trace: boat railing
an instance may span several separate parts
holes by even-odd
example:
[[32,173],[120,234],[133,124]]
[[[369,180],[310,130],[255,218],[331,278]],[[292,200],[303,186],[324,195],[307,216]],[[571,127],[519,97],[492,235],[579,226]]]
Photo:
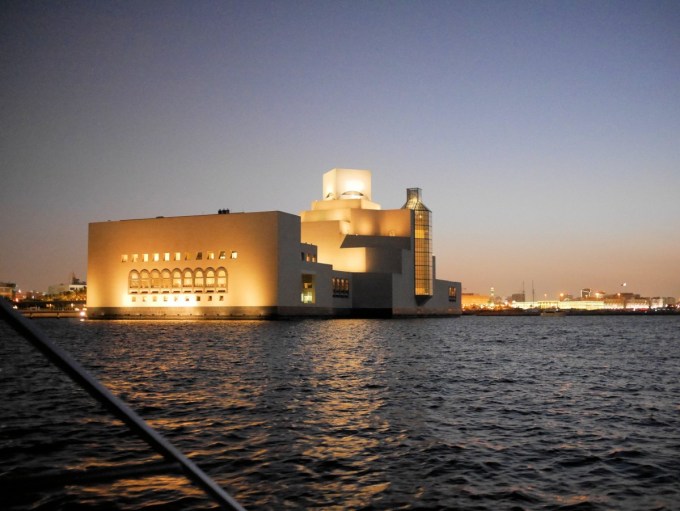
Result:
[[[180,471],[224,509],[240,511],[246,511],[239,503],[169,441],[145,422],[140,416],[92,375],[65,350],[53,343],[44,332],[35,325],[35,321],[25,318],[17,311],[13,309],[11,303],[4,299],[0,299],[0,314],[9,325],[36,348],[54,365],[67,375],[79,386],[87,392],[113,415],[122,421],[130,430],[164,458],[165,462],[158,462],[130,465],[107,470],[82,471],[78,474],[51,474],[31,478],[23,483],[28,484],[38,483],[41,479],[46,485],[73,484],[73,480],[84,481],[97,481],[127,477],[157,472]],[[12,484],[21,485],[20,481],[13,481]]]

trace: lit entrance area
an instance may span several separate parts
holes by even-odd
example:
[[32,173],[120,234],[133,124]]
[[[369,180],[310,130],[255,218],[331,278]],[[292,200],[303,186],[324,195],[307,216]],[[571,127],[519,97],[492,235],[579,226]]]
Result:
[[314,287],[315,276],[311,274],[302,274],[301,287],[301,299],[302,303],[308,303],[312,304],[315,303],[315,285]]

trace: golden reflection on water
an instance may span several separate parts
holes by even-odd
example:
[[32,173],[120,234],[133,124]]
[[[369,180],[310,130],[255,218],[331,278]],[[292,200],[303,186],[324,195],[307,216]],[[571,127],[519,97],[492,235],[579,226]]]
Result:
[[[308,383],[314,390],[302,404],[306,411],[306,425],[314,427],[315,437],[300,440],[304,443],[302,453],[313,465],[326,467],[329,473],[316,475],[309,484],[320,495],[343,494],[342,508],[356,508],[370,504],[377,495],[387,490],[391,483],[380,477],[380,469],[373,464],[379,457],[378,453],[381,446],[380,436],[374,433],[389,429],[389,423],[376,412],[385,405],[385,377],[381,369],[384,354],[379,346],[359,345],[368,341],[367,337],[352,335],[352,322],[341,325],[347,327],[323,338],[324,349],[316,350],[313,345],[305,345],[305,351],[299,355],[308,360],[310,370]],[[351,471],[371,469],[371,480],[363,481],[355,477],[351,482],[344,477],[351,467]]]
[[142,501],[145,508],[156,506],[167,506],[169,502],[180,503],[184,499],[191,499],[192,505],[202,501],[206,509],[215,507],[214,503],[209,499],[201,489],[193,485],[183,475],[165,474],[144,477],[120,479],[108,484],[91,485],[74,488],[78,494],[78,503],[83,506],[94,505],[100,506],[107,501],[115,502],[117,508],[129,506],[136,508]]
[[602,504],[606,504],[609,500],[604,496],[600,496],[594,495],[590,496],[581,494],[575,495],[554,495],[553,500],[556,505],[567,508],[576,507],[590,503],[595,504],[599,503]]

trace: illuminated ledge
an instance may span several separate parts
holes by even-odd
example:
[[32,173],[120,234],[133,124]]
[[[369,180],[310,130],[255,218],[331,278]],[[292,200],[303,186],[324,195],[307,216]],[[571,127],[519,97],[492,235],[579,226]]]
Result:
[[202,307],[180,308],[132,308],[100,307],[88,309],[88,319],[125,319],[158,320],[245,320],[259,319],[268,320],[303,318],[388,318],[411,317],[446,317],[461,316],[461,311],[451,308],[423,309],[419,308],[332,308],[307,306],[297,307]]
[[387,236],[379,236],[357,235],[349,234],[342,240],[341,248],[378,248],[401,249],[409,250],[411,247],[411,241],[409,237]]
[[212,306],[202,307],[193,306],[189,307],[95,307],[88,308],[88,319],[179,319],[183,320],[192,319],[282,319],[296,317],[339,317],[350,315],[350,308],[343,309],[308,306],[302,306],[296,307],[278,307],[274,306],[264,307],[216,307]]
[[312,202],[312,211],[324,211],[342,209],[353,209],[376,210],[381,210],[381,206],[378,204],[364,198],[341,198],[343,199],[324,200]]

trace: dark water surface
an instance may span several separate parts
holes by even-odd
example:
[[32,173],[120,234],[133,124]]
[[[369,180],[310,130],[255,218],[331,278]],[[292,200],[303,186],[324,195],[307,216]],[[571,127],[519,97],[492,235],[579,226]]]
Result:
[[[627,510],[680,509],[680,317],[583,317],[553,318],[529,317],[470,317],[430,320],[349,320],[278,322],[179,322],[40,320],[39,325],[249,509],[494,509]],[[152,453],[4,325],[0,323],[0,479],[56,469],[81,469],[157,459]],[[3,489],[1,509],[211,509],[211,503],[179,476],[161,475],[85,487]]]

